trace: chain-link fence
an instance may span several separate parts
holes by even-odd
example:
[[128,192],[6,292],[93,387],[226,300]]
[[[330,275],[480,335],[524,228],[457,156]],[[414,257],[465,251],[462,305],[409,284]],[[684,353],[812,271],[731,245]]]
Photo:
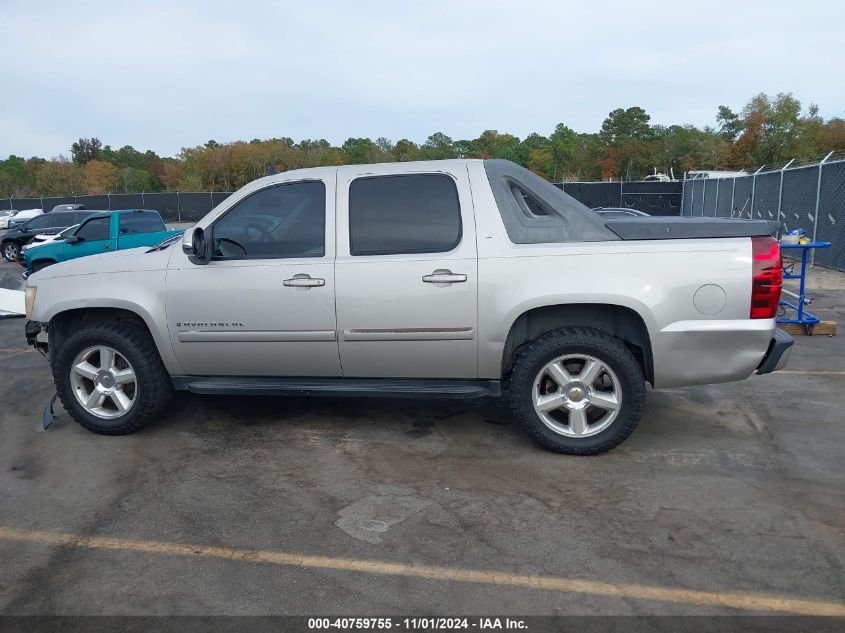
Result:
[[611,207],[636,209],[652,215],[680,215],[682,198],[682,182],[629,181],[625,182],[574,182],[556,183],[557,186],[590,208]]
[[713,178],[684,180],[682,190],[681,215],[699,217],[749,218],[779,221],[778,236],[787,230],[802,229],[810,239],[832,242],[832,247],[811,251],[811,259],[814,263],[845,271],[845,160],[825,161],[816,164],[793,166],[792,160],[780,169],[767,171],[759,170],[753,174],[734,178]]
[[[167,222],[193,222],[199,220],[213,208],[228,197],[233,192],[157,192],[153,193],[88,195],[54,197],[12,198],[0,200],[0,210],[40,208],[48,211],[58,204],[84,204],[88,209],[103,210],[141,208],[157,210]],[[682,182],[568,182],[556,185],[590,208],[601,207],[620,207],[637,209],[653,215],[680,215]]]
[[229,196],[232,192],[157,192],[147,193],[85,195],[54,197],[20,198],[0,199],[0,210],[7,209],[23,210],[33,208],[41,208],[47,211],[60,204],[81,204],[92,210],[104,210],[142,208],[157,210],[167,222],[193,222],[199,220],[213,208]]

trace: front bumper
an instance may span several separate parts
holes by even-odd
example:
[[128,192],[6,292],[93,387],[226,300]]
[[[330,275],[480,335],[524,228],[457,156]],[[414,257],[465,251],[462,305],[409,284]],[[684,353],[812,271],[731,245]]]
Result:
[[28,345],[47,351],[48,342],[48,338],[47,334],[48,324],[44,322],[30,320],[25,323],[25,334]]
[[774,333],[766,354],[754,373],[759,374],[764,374],[773,372],[782,369],[787,363],[794,340],[792,336],[780,329],[776,329]]

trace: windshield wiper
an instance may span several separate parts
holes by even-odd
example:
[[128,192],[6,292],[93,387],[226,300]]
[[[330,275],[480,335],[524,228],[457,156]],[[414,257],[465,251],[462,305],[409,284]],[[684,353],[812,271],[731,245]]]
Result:
[[183,238],[181,233],[170,237],[164,240],[158,244],[154,246],[147,251],[147,253],[166,249],[168,247],[175,242]]

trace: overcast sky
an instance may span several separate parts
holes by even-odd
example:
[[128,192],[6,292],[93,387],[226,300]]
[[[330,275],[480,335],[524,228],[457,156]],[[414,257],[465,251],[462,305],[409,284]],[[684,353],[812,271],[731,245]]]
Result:
[[559,121],[581,132],[597,131],[610,109],[643,106],[656,123],[714,125],[717,106],[725,104],[738,109],[755,93],[791,91],[805,106],[817,102],[824,117],[845,116],[845,82],[840,74],[845,56],[845,3],[841,0],[796,2],[603,2],[553,2],[478,0],[425,1],[180,2],[115,2],[0,0],[0,155],[68,156],[70,144],[79,137],[99,136],[103,143],[176,156],[182,146],[269,137],[324,138],[337,145],[350,136],[408,138],[420,143],[435,130],[456,138],[474,138],[487,128],[524,136],[533,131],[548,134]]

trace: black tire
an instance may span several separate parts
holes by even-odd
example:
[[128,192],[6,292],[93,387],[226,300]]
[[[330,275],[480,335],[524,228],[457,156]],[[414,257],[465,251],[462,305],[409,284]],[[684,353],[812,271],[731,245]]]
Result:
[[[645,402],[645,387],[642,369],[634,356],[622,341],[598,329],[586,327],[567,327],[547,333],[528,343],[515,360],[512,371],[510,390],[510,402],[513,413],[528,434],[546,449],[555,452],[574,455],[592,455],[608,451],[624,441],[635,429],[643,413]],[[621,405],[617,414],[608,427],[592,436],[580,437],[570,437],[557,432],[545,424],[534,409],[533,396],[534,382],[541,370],[554,359],[569,354],[583,354],[591,356],[608,366],[617,377],[621,390]]]
[[[70,415],[85,428],[96,433],[106,435],[123,435],[139,430],[158,418],[170,401],[173,389],[172,383],[149,333],[140,326],[124,321],[105,321],[84,326],[72,334],[59,349],[52,366],[54,380],[59,398]],[[114,349],[131,364],[136,376],[138,396],[131,408],[124,415],[109,419],[101,418],[87,411],[77,399],[71,383],[71,365],[78,354],[89,346],[105,345]]]
[[33,273],[37,272],[43,269],[56,263],[54,260],[39,260],[41,261],[34,262],[32,268]]
[[17,262],[20,252],[20,247],[16,242],[9,241],[3,242],[0,246],[0,250],[3,256],[6,261],[11,262]]

